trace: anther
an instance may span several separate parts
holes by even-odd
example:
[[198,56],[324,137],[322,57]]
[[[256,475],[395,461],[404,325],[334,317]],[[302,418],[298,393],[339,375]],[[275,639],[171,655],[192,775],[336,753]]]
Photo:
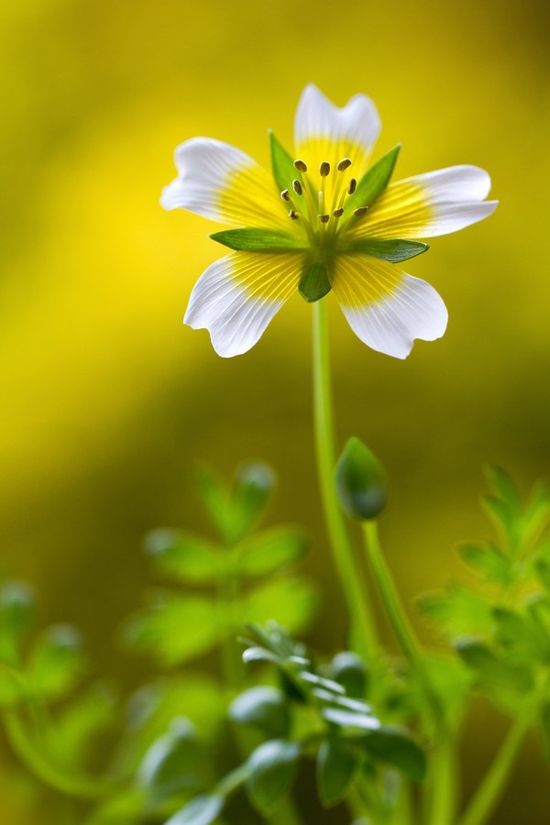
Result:
[[290,210],[288,214],[288,216],[293,220],[297,220],[299,217],[299,213],[294,210]]
[[340,160],[337,166],[338,171],[344,171],[350,167],[352,163],[352,162],[350,158],[342,158],[344,159]]
[[323,214],[318,216],[320,221],[323,223],[327,223],[329,221],[330,217],[330,215],[328,214]]
[[353,214],[358,217],[363,216],[368,211],[368,207],[364,206],[363,206],[354,210]]
[[283,190],[282,190],[280,194],[281,198],[285,201],[290,201],[289,189],[285,189]]
[[357,184],[357,180],[354,178],[352,178],[349,183],[348,192],[349,196],[355,192]]
[[344,212],[344,208],[341,207],[333,211],[333,213],[332,213],[335,218],[338,218],[342,216]]
[[298,159],[294,160],[294,165],[297,170],[301,172],[307,172],[307,167],[306,163],[302,160],[301,159]]
[[326,161],[323,161],[320,165],[319,171],[321,176],[324,177],[328,176],[330,172],[330,163]]
[[295,179],[292,183],[292,188],[293,186],[294,192],[298,195],[302,195],[303,190],[300,181],[299,181]]

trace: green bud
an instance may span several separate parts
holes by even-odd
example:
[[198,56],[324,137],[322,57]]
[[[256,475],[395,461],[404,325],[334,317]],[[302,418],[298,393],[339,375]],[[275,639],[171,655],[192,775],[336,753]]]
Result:
[[335,477],[336,490],[342,507],[350,517],[362,521],[376,518],[383,509],[387,498],[387,489],[385,472],[381,464],[367,447],[357,437],[352,437],[348,441],[337,463]]

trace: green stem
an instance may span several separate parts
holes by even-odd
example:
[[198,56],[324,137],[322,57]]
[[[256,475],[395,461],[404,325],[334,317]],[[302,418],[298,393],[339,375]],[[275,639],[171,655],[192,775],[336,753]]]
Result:
[[104,795],[110,789],[110,783],[95,781],[86,777],[72,776],[65,771],[56,767],[51,760],[36,749],[24,726],[16,714],[12,712],[4,714],[5,731],[12,748],[24,765],[45,784],[66,795],[82,799],[96,799]]
[[390,571],[387,565],[380,546],[376,521],[364,521],[363,526],[366,552],[371,569],[378,588],[392,628],[404,654],[418,674],[422,675],[424,670],[422,660],[422,656],[419,642],[402,605]]
[[531,714],[523,713],[514,721],[489,770],[472,799],[460,821],[460,825],[484,825],[489,819],[499,801],[531,721]]
[[325,516],[334,558],[344,592],[350,619],[355,628],[358,645],[362,654],[371,657],[376,649],[376,642],[373,619],[370,612],[369,603],[365,595],[344,519],[336,494],[334,483],[335,454],[331,391],[331,382],[326,299],[315,301],[313,308],[313,366],[315,438],[319,481]]
[[445,737],[437,744],[431,759],[433,767],[431,780],[431,794],[428,818],[429,825],[441,825],[453,822],[455,817],[457,802],[457,776],[458,772],[456,758],[455,743],[452,738]]

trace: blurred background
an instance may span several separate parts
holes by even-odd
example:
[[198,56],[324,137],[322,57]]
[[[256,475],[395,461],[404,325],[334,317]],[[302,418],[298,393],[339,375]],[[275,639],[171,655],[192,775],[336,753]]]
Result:
[[[227,362],[214,355],[206,332],[193,332],[180,323],[191,288],[200,272],[221,253],[207,236],[213,225],[183,212],[164,213],[158,203],[160,189],[173,178],[172,150],[180,140],[206,134],[238,145],[266,164],[268,126],[290,146],[294,108],[303,85],[314,80],[339,105],[360,90],[373,96],[384,122],[379,153],[402,141],[399,173],[406,175],[456,163],[475,163],[490,170],[500,207],[490,220],[451,237],[434,240],[431,253],[410,263],[409,271],[432,281],[449,305],[448,335],[436,344],[418,343],[405,363],[370,352],[355,338],[333,303],[331,317],[338,425],[342,437],[354,433],[365,439],[388,466],[392,499],[382,526],[388,557],[408,601],[462,571],[452,551],[459,541],[487,534],[477,505],[484,461],[502,463],[526,489],[537,477],[550,476],[549,298],[547,259],[550,99],[549,14],[544,0],[436,0],[392,4],[222,0],[192,4],[183,0],[23,0],[2,3],[0,85],[2,89],[1,320],[0,488],[1,576],[28,580],[40,594],[42,620],[77,622],[100,670],[128,689],[143,675],[146,664],[120,656],[115,630],[141,602],[150,577],[141,544],[144,531],[159,525],[202,526],[192,483],[192,466],[201,458],[228,474],[243,459],[260,458],[274,464],[280,480],[272,519],[303,523],[313,538],[308,568],[321,582],[324,606],[311,640],[326,653],[342,642],[344,618],[321,522],[314,469],[310,413],[310,308],[296,295],[250,354]],[[550,806],[538,747],[532,742],[495,822],[539,825],[550,816]],[[471,786],[502,734],[502,721],[484,706],[465,745],[466,781]],[[35,820],[6,747],[1,746],[0,820],[7,825],[27,825]]]

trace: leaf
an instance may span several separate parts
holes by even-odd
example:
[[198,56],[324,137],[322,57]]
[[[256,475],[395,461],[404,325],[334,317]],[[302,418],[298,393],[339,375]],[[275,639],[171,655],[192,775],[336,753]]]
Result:
[[282,738],[288,734],[290,726],[290,716],[285,695],[278,688],[266,686],[258,686],[241,693],[232,703],[229,710],[230,718],[235,722],[242,725],[249,725],[259,728],[268,738]]
[[258,646],[253,646],[244,650],[242,658],[244,663],[257,662],[259,661],[273,663],[278,663],[277,657],[270,651]]
[[533,676],[530,668],[524,666],[512,664],[496,654],[480,642],[465,640],[456,645],[457,651],[463,660],[476,675],[479,688],[488,694],[496,704],[508,711],[517,709],[517,705],[533,688]]
[[19,662],[19,648],[21,640],[32,624],[34,618],[35,606],[33,593],[25,583],[12,581],[4,583],[0,588],[0,661],[16,667]]
[[347,198],[345,209],[345,214],[348,215],[355,209],[359,207],[367,207],[371,206],[388,185],[394,170],[401,147],[396,145],[366,172],[358,183],[354,194]]
[[276,184],[280,191],[290,188],[294,179],[302,181],[301,173],[295,168],[293,158],[283,146],[271,130],[269,134],[270,140],[272,171]]
[[294,776],[300,754],[300,748],[296,743],[279,739],[266,742],[259,746],[251,755],[248,761],[249,773],[246,785],[250,800],[260,813],[268,815],[274,811],[281,799],[287,792]]
[[244,601],[243,606],[240,613],[250,621],[259,624],[263,624],[275,617],[291,632],[301,631],[307,625],[315,610],[318,601],[316,592],[311,584],[299,579],[286,579],[275,579],[254,589]]
[[512,560],[501,552],[498,548],[492,545],[478,545],[468,544],[459,548],[459,553],[464,562],[470,567],[477,572],[487,581],[500,584],[504,586],[511,584],[514,579]]
[[237,229],[221,231],[211,234],[210,238],[219,243],[234,250],[275,253],[280,252],[288,252],[288,250],[306,250],[310,248],[306,237],[270,229],[247,227]]
[[218,613],[216,605],[212,600],[201,597],[187,597],[160,593],[149,610],[137,616],[126,625],[125,635],[127,642],[139,649],[152,653],[163,665],[173,666],[205,653],[232,632],[232,628],[225,625]]
[[153,743],[146,753],[138,770],[138,776],[141,784],[148,789],[155,801],[162,801],[184,791],[196,791],[201,785],[203,780],[202,773],[204,766],[203,756],[194,727],[184,718],[177,718],[172,721],[169,731]]
[[413,241],[394,239],[362,238],[356,238],[346,241],[345,237],[338,247],[339,251],[348,254],[361,254],[366,255],[396,263],[404,261],[415,257],[426,252],[429,248],[429,244]]
[[56,714],[55,722],[44,732],[47,739],[47,749],[52,758],[58,760],[59,764],[70,766],[73,771],[76,765],[82,768],[88,767],[89,758],[94,756],[98,738],[114,726],[117,716],[116,703],[112,691],[99,683],[80,695]]
[[216,529],[222,539],[226,542],[231,539],[232,521],[230,498],[229,492],[222,480],[211,468],[204,464],[199,464],[195,474],[197,488],[204,507],[212,524]]
[[359,731],[380,729],[381,724],[379,720],[370,713],[350,711],[337,708],[329,707],[321,710],[321,715],[325,720],[342,728],[350,728]]
[[202,795],[194,799],[167,821],[165,825],[209,825],[217,819],[222,811],[224,806],[224,801],[222,797],[214,795]]
[[418,606],[421,612],[441,631],[451,638],[456,638],[462,636],[473,636],[491,632],[493,621],[490,602],[469,588],[457,583],[451,583],[445,592],[440,594],[426,595],[418,599]]
[[424,752],[414,740],[404,731],[399,728],[388,726],[384,726],[371,732],[361,738],[361,743],[368,753],[374,759],[391,765],[407,775],[413,780],[420,781],[424,778],[426,771],[426,758]]
[[263,515],[272,494],[275,484],[275,475],[273,471],[268,465],[258,462],[249,462],[238,469],[233,487],[231,499],[231,521],[232,525],[230,541],[234,544],[242,540],[258,522]]
[[508,608],[498,606],[493,609],[493,614],[496,626],[495,631],[495,641],[506,650],[508,661],[528,664],[539,659],[541,652],[537,637],[530,626],[520,614]]
[[36,642],[31,653],[27,671],[28,678],[32,685],[34,691],[37,695],[51,699],[60,697],[69,691],[83,675],[85,667],[85,662],[82,650],[80,635],[76,629],[68,625],[57,625],[46,629]]
[[366,665],[358,655],[350,651],[343,651],[335,656],[329,666],[329,673],[330,677],[341,684],[344,688],[348,696],[353,697],[362,698],[367,694],[368,684],[368,673]]
[[330,738],[321,744],[317,757],[317,783],[318,791],[321,802],[324,807],[331,807],[339,803],[345,796],[353,780],[358,764],[357,754],[351,742],[337,738]]
[[324,262],[316,261],[306,266],[299,282],[298,288],[300,293],[305,300],[310,303],[318,301],[326,295],[332,288],[330,280],[328,267]]
[[161,573],[177,580],[195,583],[211,583],[217,581],[223,569],[223,560],[217,546],[200,537],[185,531],[166,529],[158,529],[149,533],[146,539],[146,549],[154,559],[157,567]]
[[239,573],[244,576],[251,577],[263,576],[282,570],[304,558],[307,548],[307,542],[303,533],[296,528],[288,527],[272,528],[254,536],[243,545],[239,553],[237,565]]

